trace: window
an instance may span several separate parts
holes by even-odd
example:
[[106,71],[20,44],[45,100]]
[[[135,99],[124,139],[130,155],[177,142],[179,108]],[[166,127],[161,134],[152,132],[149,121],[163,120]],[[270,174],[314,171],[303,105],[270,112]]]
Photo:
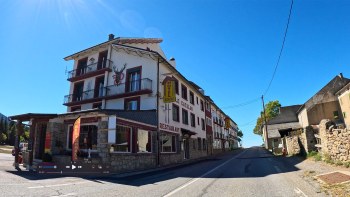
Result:
[[181,94],[183,99],[187,100],[187,87],[185,85],[181,84]]
[[334,119],[338,119],[339,118],[339,114],[338,111],[333,111],[333,113]]
[[197,124],[200,125],[199,117],[197,117]]
[[139,91],[141,88],[141,67],[135,67],[137,68],[132,68],[127,70],[126,87],[126,91],[128,92],[132,92]]
[[178,80],[175,80],[175,91],[178,96],[179,93],[179,84]]
[[206,110],[209,111],[210,111],[210,106],[209,102],[206,102]]
[[[84,150],[90,149],[93,150],[97,150],[97,126],[95,125],[84,125],[80,126],[79,145],[79,149]],[[73,126],[70,126],[69,129],[69,135],[68,148],[71,149],[72,147],[72,142]]]
[[137,137],[137,152],[146,153],[152,152],[151,133],[151,132],[145,130],[139,129],[138,128]]
[[194,127],[195,127],[195,115],[192,113],[190,113],[191,122],[191,126]]
[[203,148],[203,150],[206,150],[206,145],[207,147],[206,142],[206,141],[203,137],[203,144],[202,142]]
[[189,94],[190,96],[190,103],[193,104],[194,104],[194,95],[192,91],[191,90]]
[[195,151],[196,147],[196,141],[197,140],[193,139],[193,148]]
[[182,110],[182,120],[183,124],[189,125],[188,124],[188,114],[187,110],[183,109]]
[[115,144],[112,144],[113,151],[116,152],[131,152],[131,128],[129,127],[124,126],[120,125],[117,125],[116,128],[116,135]]
[[200,107],[201,111],[204,111],[204,104],[203,100],[200,100]]
[[124,109],[127,110],[140,110],[140,97],[134,97],[132,98],[126,98],[124,101]]
[[198,101],[198,97],[196,97],[196,103],[199,104]]
[[197,139],[198,143],[198,150],[201,150],[201,138],[199,138]]
[[205,130],[205,121],[202,117],[201,121],[202,125],[202,130]]
[[179,122],[179,107],[177,105],[173,104],[172,107],[173,122],[174,121]]
[[164,133],[162,133],[160,137],[161,141],[161,152],[169,153],[170,152],[176,152],[176,136],[172,134]]

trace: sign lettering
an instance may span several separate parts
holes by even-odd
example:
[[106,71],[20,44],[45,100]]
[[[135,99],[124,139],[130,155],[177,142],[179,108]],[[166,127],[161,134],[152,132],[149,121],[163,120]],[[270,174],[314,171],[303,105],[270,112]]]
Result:
[[179,132],[181,130],[177,127],[176,127],[162,123],[160,123],[160,129],[168,130],[171,131],[175,132]]
[[175,102],[176,101],[175,86],[175,81],[173,80],[167,80],[164,85],[164,92],[163,101],[164,103],[168,103]]

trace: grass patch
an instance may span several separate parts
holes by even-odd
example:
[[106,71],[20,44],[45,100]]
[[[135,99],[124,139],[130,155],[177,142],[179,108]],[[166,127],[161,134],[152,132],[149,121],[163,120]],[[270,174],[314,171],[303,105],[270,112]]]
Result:
[[313,157],[319,153],[315,151],[310,151],[312,152],[307,153],[307,158],[309,158]]

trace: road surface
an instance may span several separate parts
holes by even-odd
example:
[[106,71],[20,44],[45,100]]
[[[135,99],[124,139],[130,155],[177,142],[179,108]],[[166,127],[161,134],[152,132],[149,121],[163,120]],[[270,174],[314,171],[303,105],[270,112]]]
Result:
[[280,157],[275,157],[261,147],[254,147],[239,151],[227,153],[217,157],[193,164],[162,171],[139,175],[121,178],[112,177],[96,178],[61,177],[51,178],[26,172],[12,172],[13,167],[8,165],[12,165],[11,155],[0,154],[0,196],[105,196],[180,196],[248,196],[294,196],[298,197],[313,196],[325,196],[325,194],[320,192],[300,176],[299,169],[295,167],[296,163],[285,162],[286,158]]

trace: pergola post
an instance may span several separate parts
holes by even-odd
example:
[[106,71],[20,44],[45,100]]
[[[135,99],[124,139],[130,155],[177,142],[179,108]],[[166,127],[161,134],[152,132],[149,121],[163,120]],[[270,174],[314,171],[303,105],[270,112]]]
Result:
[[29,153],[28,161],[29,165],[28,169],[31,170],[32,170],[33,160],[33,156],[34,150],[33,152],[34,147],[35,133],[37,122],[36,120],[32,118],[30,121],[31,124],[30,125],[29,137],[28,148],[28,155]]
[[16,127],[17,129],[16,128],[15,143],[14,145],[15,149],[15,158],[14,165],[16,169],[19,169],[19,147],[20,135],[24,134],[23,133],[23,129],[22,120],[18,120]]

